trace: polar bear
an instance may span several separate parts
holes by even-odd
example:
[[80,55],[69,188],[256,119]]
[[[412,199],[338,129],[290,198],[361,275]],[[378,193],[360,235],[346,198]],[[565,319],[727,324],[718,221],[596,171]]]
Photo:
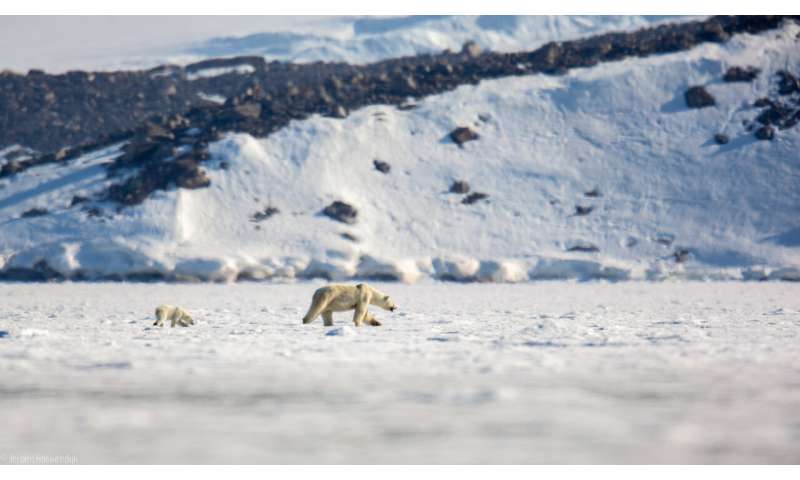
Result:
[[325,326],[333,326],[333,312],[355,310],[353,319],[356,326],[361,326],[366,323],[373,326],[381,325],[367,309],[370,304],[393,312],[397,307],[389,296],[366,284],[359,284],[354,286],[339,284],[332,284],[320,288],[314,292],[309,310],[303,318],[303,324],[312,323],[321,313]]
[[171,327],[175,327],[176,323],[183,327],[187,327],[190,325],[194,325],[194,321],[190,315],[185,310],[180,307],[176,307],[171,305],[159,305],[155,311],[156,321],[153,326],[163,326],[163,321],[168,318],[171,322]]

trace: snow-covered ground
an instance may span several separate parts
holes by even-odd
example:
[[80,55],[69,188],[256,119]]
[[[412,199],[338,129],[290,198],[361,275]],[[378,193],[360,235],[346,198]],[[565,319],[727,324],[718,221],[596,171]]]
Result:
[[[294,122],[263,140],[235,133],[211,145],[210,189],[161,191],[139,206],[116,212],[116,205],[101,205],[102,215],[90,217],[79,207],[67,208],[75,194],[94,195],[109,185],[99,165],[118,154],[117,148],[95,153],[68,165],[34,168],[0,183],[0,266],[29,268],[42,261],[64,274],[157,273],[226,281],[238,277],[391,277],[410,282],[424,277],[510,282],[555,278],[661,279],[671,277],[695,279],[799,279],[800,129],[779,130],[774,141],[759,141],[742,125],[759,114],[751,104],[775,87],[770,73],[799,65],[798,24],[787,24],[784,28],[759,35],[738,35],[726,44],[704,44],[689,51],[604,64],[558,76],[536,75],[487,81],[421,100],[417,109],[406,111],[379,105],[361,109],[342,119],[316,117]],[[698,110],[687,109],[683,95],[688,85],[706,85],[718,105]],[[352,204],[359,212],[354,225],[344,225],[319,214],[336,199]],[[725,83],[720,80],[727,67],[750,64],[764,71],[754,83]],[[464,180],[489,198],[470,205],[462,204],[464,196],[447,193],[453,180]],[[456,126],[471,126],[481,137],[460,148],[446,137]],[[267,207],[277,208],[279,213],[258,223],[252,217]],[[19,218],[33,208],[47,208],[49,215]],[[721,131],[732,139],[727,145],[717,145],[712,137]],[[390,163],[388,175],[372,167],[375,159]],[[675,253],[687,250],[686,263],[675,263]],[[587,215],[575,215],[576,206],[594,209]]]
[[670,21],[684,21],[699,17],[657,16],[417,16],[134,16],[14,17],[0,18],[0,44],[14,47],[0,49],[0,67],[24,72],[34,67],[52,72],[63,72],[76,69],[93,70],[138,69],[154,67],[166,63],[185,64],[211,57],[243,55],[261,55],[270,60],[301,62],[321,61],[344,61],[352,63],[366,63],[399,56],[438,52],[447,49],[458,50],[465,41],[473,40],[494,51],[513,51],[532,50],[549,41],[560,41],[611,31],[628,31]]
[[[116,284],[0,285],[0,409],[3,413],[0,452],[6,455],[74,455],[79,462],[161,462],[396,463],[412,462],[629,463],[657,462],[796,463],[800,457],[800,292],[794,283],[621,283],[449,284],[426,282],[417,285],[379,284],[401,307],[394,313],[375,311],[383,327],[352,328],[348,314],[336,314],[334,328],[300,323],[316,283],[209,285]],[[193,328],[153,328],[152,309],[163,301],[189,308],[199,322]]]

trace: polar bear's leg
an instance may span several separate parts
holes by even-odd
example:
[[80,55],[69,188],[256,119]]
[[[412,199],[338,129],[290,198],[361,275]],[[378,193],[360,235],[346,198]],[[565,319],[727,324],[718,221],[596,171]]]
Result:
[[163,326],[163,322],[165,318],[165,313],[163,309],[159,308],[157,308],[155,312],[156,318],[156,322],[152,325],[156,326],[160,326],[159,327]]
[[313,321],[327,308],[330,298],[325,292],[318,292],[313,295],[311,305],[307,313],[303,318],[303,324],[307,324]]
[[364,324],[364,319],[367,313],[367,304],[357,304],[354,315],[354,320],[355,326],[359,327]]
[[322,313],[323,320],[324,322],[324,326],[333,326],[333,319],[332,312],[330,311],[325,311],[323,312]]
[[362,283],[357,286],[357,297],[354,315],[354,322],[356,326],[361,326],[364,324],[364,320],[368,313],[367,309],[370,303],[370,294],[368,289],[363,288]]

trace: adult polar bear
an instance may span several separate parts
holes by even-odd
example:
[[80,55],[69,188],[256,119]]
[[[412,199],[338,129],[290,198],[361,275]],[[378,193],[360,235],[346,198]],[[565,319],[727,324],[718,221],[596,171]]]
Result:
[[397,307],[389,296],[366,284],[359,284],[354,286],[339,284],[331,284],[316,290],[313,295],[311,305],[307,313],[303,318],[303,324],[312,323],[321,313],[325,326],[333,326],[333,312],[339,312],[351,310],[355,310],[353,319],[356,326],[361,326],[366,323],[376,326],[381,324],[367,311],[369,305],[375,305],[386,310],[394,311]]

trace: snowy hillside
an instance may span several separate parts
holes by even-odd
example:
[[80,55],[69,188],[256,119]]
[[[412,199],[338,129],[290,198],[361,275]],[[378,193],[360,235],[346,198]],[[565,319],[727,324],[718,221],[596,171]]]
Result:
[[[558,76],[535,75],[486,81],[422,100],[410,111],[379,105],[356,110],[343,119],[317,117],[295,122],[264,139],[234,133],[210,145],[209,189],[160,191],[139,206],[118,209],[116,205],[79,202],[109,186],[102,164],[118,156],[120,144],[69,163],[37,167],[0,181],[0,268],[37,270],[68,277],[132,277],[220,280],[310,277],[375,277],[413,282],[421,277],[475,281],[521,281],[556,278],[659,279],[665,278],[800,279],[800,188],[800,129],[780,130],[773,141],[758,141],[745,127],[759,112],[750,105],[774,89],[774,71],[800,66],[799,25],[787,24],[783,29],[758,35],[738,35],[726,44],[705,44],[686,52],[608,63]],[[683,94],[690,85],[704,85],[717,101],[713,108],[687,109]],[[725,83],[720,80],[729,66],[755,66],[763,72],[753,83]],[[354,223],[337,222],[320,212],[337,200],[356,208]],[[458,126],[473,128],[480,137],[459,147],[447,135]],[[465,204],[468,194],[448,193],[457,179],[489,197]],[[480,39],[502,47],[497,25],[489,25]],[[566,37],[581,33],[579,19],[564,27],[554,26]],[[712,138],[722,132],[731,142],[719,146]],[[376,170],[375,160],[389,164],[389,172]],[[515,23],[515,29],[540,30]]]
[[572,39],[609,31],[627,31],[669,21],[684,21],[693,17],[633,16],[422,16],[388,17],[353,16],[321,16],[132,17],[19,18],[0,24],[0,39],[16,47],[0,50],[0,67],[20,71],[37,68],[52,72],[65,72],[71,70],[125,70],[149,68],[166,63],[184,64],[212,57],[242,55],[262,55],[271,60],[301,62],[324,61],[369,62],[407,55],[436,52],[446,49],[458,50],[465,41],[473,40],[494,51],[514,51],[531,50],[549,41]]
[[698,17],[655,16],[506,16],[489,15],[483,16],[346,17],[329,19],[324,28],[299,32],[274,32],[220,37],[194,43],[179,49],[164,60],[183,63],[211,56],[262,55],[271,60],[299,62],[336,61],[351,63],[366,63],[404,56],[439,52],[447,49],[458,51],[465,42],[474,41],[491,51],[510,52],[530,50],[551,41],[563,41],[611,31],[629,31],[665,22],[686,21]]

